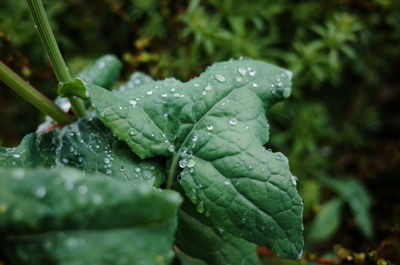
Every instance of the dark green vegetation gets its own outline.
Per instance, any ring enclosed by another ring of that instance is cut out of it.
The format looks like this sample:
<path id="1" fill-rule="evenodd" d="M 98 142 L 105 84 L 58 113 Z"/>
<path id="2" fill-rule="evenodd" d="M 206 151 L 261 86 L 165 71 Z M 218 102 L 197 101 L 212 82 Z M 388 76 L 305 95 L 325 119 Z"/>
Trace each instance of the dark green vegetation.
<path id="1" fill-rule="evenodd" d="M 53 1 L 44 2 L 63 52 L 72 71 L 77 74 L 91 60 L 105 53 L 114 53 L 123 60 L 125 80 L 134 71 L 140 70 L 157 79 L 173 76 L 184 81 L 196 76 L 214 62 L 245 56 L 274 63 L 293 71 L 293 92 L 290 99 L 275 105 L 267 114 L 271 124 L 271 139 L 266 147 L 283 152 L 289 158 L 291 170 L 299 179 L 298 185 L 305 209 L 306 253 L 316 253 L 318 257 L 328 254 L 330 259 L 350 256 L 374 264 L 381 258 L 398 262 L 399 244 L 396 238 L 400 230 L 399 223 L 400 210 L 398 192 L 399 139 L 400 127 L 398 102 L 400 95 L 398 70 L 400 66 L 400 13 L 399 0 L 359 1 L 207 1 L 85 1 Z M 25 1 L 4 0 L 0 9 L 1 59 L 50 97 L 56 96 L 56 81 L 51 71 L 33 27 Z M 0 141 L 2 146 L 17 146 L 25 134 L 33 131 L 43 118 L 32 107 L 1 84 L 0 109 Z M 237 250 L 232 245 L 221 252 L 236 254 Z M 196 220 L 187 216 L 188 228 L 201 226 L 190 223 Z M 120 159 L 127 159 L 123 151 Z M 99 131 L 103 129 L 96 120 Z M 216 238 L 214 247 L 219 246 Z M 285 261 L 273 260 L 279 264 Z M 120 150 L 130 149 L 125 146 Z"/>

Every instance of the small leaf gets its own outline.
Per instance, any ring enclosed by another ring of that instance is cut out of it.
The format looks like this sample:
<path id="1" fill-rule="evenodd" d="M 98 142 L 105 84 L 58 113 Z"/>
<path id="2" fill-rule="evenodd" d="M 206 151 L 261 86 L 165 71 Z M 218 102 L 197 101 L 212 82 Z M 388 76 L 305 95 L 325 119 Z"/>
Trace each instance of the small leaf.
<path id="1" fill-rule="evenodd" d="M 287 160 L 282 154 L 269 152 L 262 146 L 268 142 L 268 125 L 265 115 L 266 111 L 272 104 L 289 96 L 291 72 L 263 62 L 248 60 L 234 60 L 215 64 L 199 77 L 185 83 L 172 79 L 147 83 L 129 91 L 111 92 L 96 86 L 88 85 L 91 103 L 98 112 L 103 123 L 112 130 L 117 137 L 128 144 L 132 151 L 142 158 L 147 158 L 160 156 L 171 157 L 170 175 L 173 176 L 176 168 L 182 168 L 178 179 L 186 194 L 197 207 L 197 210 L 210 218 L 214 224 L 234 235 L 261 245 L 268 245 L 278 256 L 290 258 L 299 258 L 303 249 L 302 226 L 302 202 L 296 190 L 296 180 L 290 173 Z"/>
<path id="2" fill-rule="evenodd" d="M 176 212 L 181 202 L 181 198 L 176 192 L 156 190 L 150 187 L 125 185 L 114 180 L 100 175 L 84 175 L 77 170 L 67 169 L 50 170 L 46 169 L 25 170 L 21 169 L 0 169 L 0 232 L 1 250 L 16 264 L 86 264 L 99 265 L 114 264 L 118 265 L 137 264 L 168 264 L 173 256 L 172 248 L 176 223 Z"/>
<path id="3" fill-rule="evenodd" d="M 79 97 L 83 99 L 87 99 L 89 97 L 88 96 L 84 81 L 78 78 L 76 78 L 71 81 L 62 83 L 61 83 L 58 88 L 58 95 L 61 97 L 70 97 L 75 96 Z"/>
<path id="4" fill-rule="evenodd" d="M 95 63 L 91 66 L 86 67 L 82 72 L 78 74 L 78 78 L 81 79 L 87 83 L 89 83 L 106 88 L 110 88 L 117 80 L 119 76 L 122 67 L 122 63 L 118 59 L 118 58 L 113 55 L 104 55 L 95 61 Z"/>
<path id="5" fill-rule="evenodd" d="M 355 218 L 355 221 L 360 229 L 364 236 L 370 239 L 373 237 L 373 233 L 372 218 L 370 213 L 370 209 L 372 200 L 368 192 L 364 186 L 360 182 L 355 179 L 342 179 L 324 178 L 323 182 L 338 193 L 342 199 L 348 203 L 352 211 Z"/>
<path id="6" fill-rule="evenodd" d="M 235 265 L 258 265 L 258 259 L 256 253 L 256 245 L 239 238 L 233 236 L 221 228 L 216 227 L 205 217 L 196 212 L 196 211 L 192 204 L 187 203 L 184 207 L 179 210 L 178 215 L 178 227 L 176 235 L 176 243 L 177 247 L 190 256 L 204 260 L 210 265 L 224 265 L 228 264 Z"/>
<path id="7" fill-rule="evenodd" d="M 96 118 L 89 118 L 87 119 L 82 119 L 61 129 L 54 130 L 43 133 L 33 133 L 26 136 L 18 148 L 0 148 L 0 166 L 13 168 L 20 167 L 26 168 L 47 167 L 63 167 L 67 166 L 74 167 L 89 172 L 100 172 L 110 176 L 123 182 L 129 182 L 139 184 L 147 184 L 153 186 L 158 186 L 162 183 L 164 178 L 162 166 L 157 160 L 141 160 L 134 155 L 124 143 L 117 140 L 107 128 Z"/>
<path id="8" fill-rule="evenodd" d="M 332 237 L 340 226 L 343 201 L 339 199 L 333 199 L 328 202 L 322 205 L 320 211 L 315 219 L 313 221 L 309 233 L 310 240 L 315 241 L 323 241 L 327 240 Z"/>

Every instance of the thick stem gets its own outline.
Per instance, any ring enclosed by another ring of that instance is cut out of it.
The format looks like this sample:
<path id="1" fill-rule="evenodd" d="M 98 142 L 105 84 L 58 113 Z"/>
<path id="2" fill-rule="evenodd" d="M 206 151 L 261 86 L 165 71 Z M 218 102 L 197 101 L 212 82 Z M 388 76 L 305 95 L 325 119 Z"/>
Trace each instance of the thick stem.
<path id="1" fill-rule="evenodd" d="M 50 60 L 52 66 L 59 82 L 67 82 L 72 80 L 69 70 L 62 56 L 51 28 L 48 20 L 41 0 L 27 0 L 31 14 L 33 18 L 35 25 L 40 37 L 42 43 Z M 84 117 L 86 114 L 85 109 L 83 103 L 80 99 L 73 97 L 69 98 L 72 108 L 76 116 L 80 117 Z"/>
<path id="2" fill-rule="evenodd" d="M 171 162 L 168 174 L 166 188 L 170 190 L 173 184 L 173 180 L 175 179 L 176 175 L 177 164 L 179 159 L 179 153 L 174 153 L 174 155 Z"/>
<path id="3" fill-rule="evenodd" d="M 0 62 L 0 80 L 2 81 L 32 104 L 41 111 L 49 116 L 56 121 L 61 124 L 67 124 L 72 122 L 73 118 L 62 111 L 59 107 L 24 80 L 14 72 L 1 61 Z"/>

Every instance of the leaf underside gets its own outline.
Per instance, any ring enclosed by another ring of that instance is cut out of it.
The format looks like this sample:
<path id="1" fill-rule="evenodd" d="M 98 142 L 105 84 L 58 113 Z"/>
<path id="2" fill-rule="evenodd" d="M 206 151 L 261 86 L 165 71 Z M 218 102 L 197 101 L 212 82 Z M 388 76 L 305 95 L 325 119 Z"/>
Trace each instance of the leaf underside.
<path id="1" fill-rule="evenodd" d="M 172 247 L 176 225 L 176 212 L 181 202 L 180 196 L 174 191 L 162 191 L 146 186 L 125 185 L 103 175 L 84 175 L 76 170 L 66 168 L 57 170 L 39 169 L 0 169 L 0 249 L 16 264 L 91 264 L 95 265 L 118 264 L 168 264 L 173 256 Z"/>
<path id="2" fill-rule="evenodd" d="M 236 236 L 258 244 L 268 246 L 279 256 L 289 258 L 297 258 L 301 255 L 303 247 L 302 229 L 302 202 L 296 190 L 296 180 L 290 173 L 287 159 L 282 154 L 269 151 L 263 147 L 268 141 L 268 123 L 265 115 L 268 108 L 274 103 L 288 96 L 290 92 L 290 72 L 266 63 L 252 60 L 234 60 L 227 62 L 215 64 L 200 76 L 186 83 L 171 79 L 146 83 L 133 89 L 111 92 L 93 85 L 88 86 L 91 103 L 98 112 L 101 120 L 121 140 L 126 142 L 133 152 L 142 158 L 147 158 L 160 156 L 171 157 L 171 173 L 179 165 L 181 169 L 178 179 L 186 194 L 197 207 L 198 211 L 205 214 L 215 225 Z"/>

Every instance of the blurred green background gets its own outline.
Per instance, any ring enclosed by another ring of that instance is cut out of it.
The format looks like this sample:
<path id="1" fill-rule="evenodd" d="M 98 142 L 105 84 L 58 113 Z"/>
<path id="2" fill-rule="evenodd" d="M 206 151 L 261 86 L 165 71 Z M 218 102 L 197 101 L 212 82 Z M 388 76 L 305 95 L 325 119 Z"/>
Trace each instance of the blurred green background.
<path id="1" fill-rule="evenodd" d="M 43 0 L 62 52 L 74 74 L 101 54 L 110 53 L 117 55 L 124 63 L 123 75 L 125 79 L 134 71 L 142 71 L 157 79 L 173 76 L 188 81 L 214 62 L 245 56 L 274 63 L 294 72 L 293 93 L 290 99 L 273 107 L 268 115 L 271 122 L 271 141 L 267 147 L 288 155 L 292 173 L 298 176 L 298 186 L 305 203 L 304 217 L 307 255 L 303 263 L 320 258 L 337 259 L 352 257 L 349 263 L 384 264 L 400 261 L 400 107 L 400 0 L 265 1 L 211 0 L 200 1 L 168 0 Z M 0 59 L 51 98 L 56 96 L 56 80 L 35 32 L 25 0 L 2 0 L 0 6 Z M 34 130 L 43 119 L 41 114 L 11 90 L 0 84 L 0 146 L 16 146 L 24 135 Z M 288 261 L 271 258 L 268 253 L 261 249 L 262 262 L 266 264 L 288 264 Z"/>

